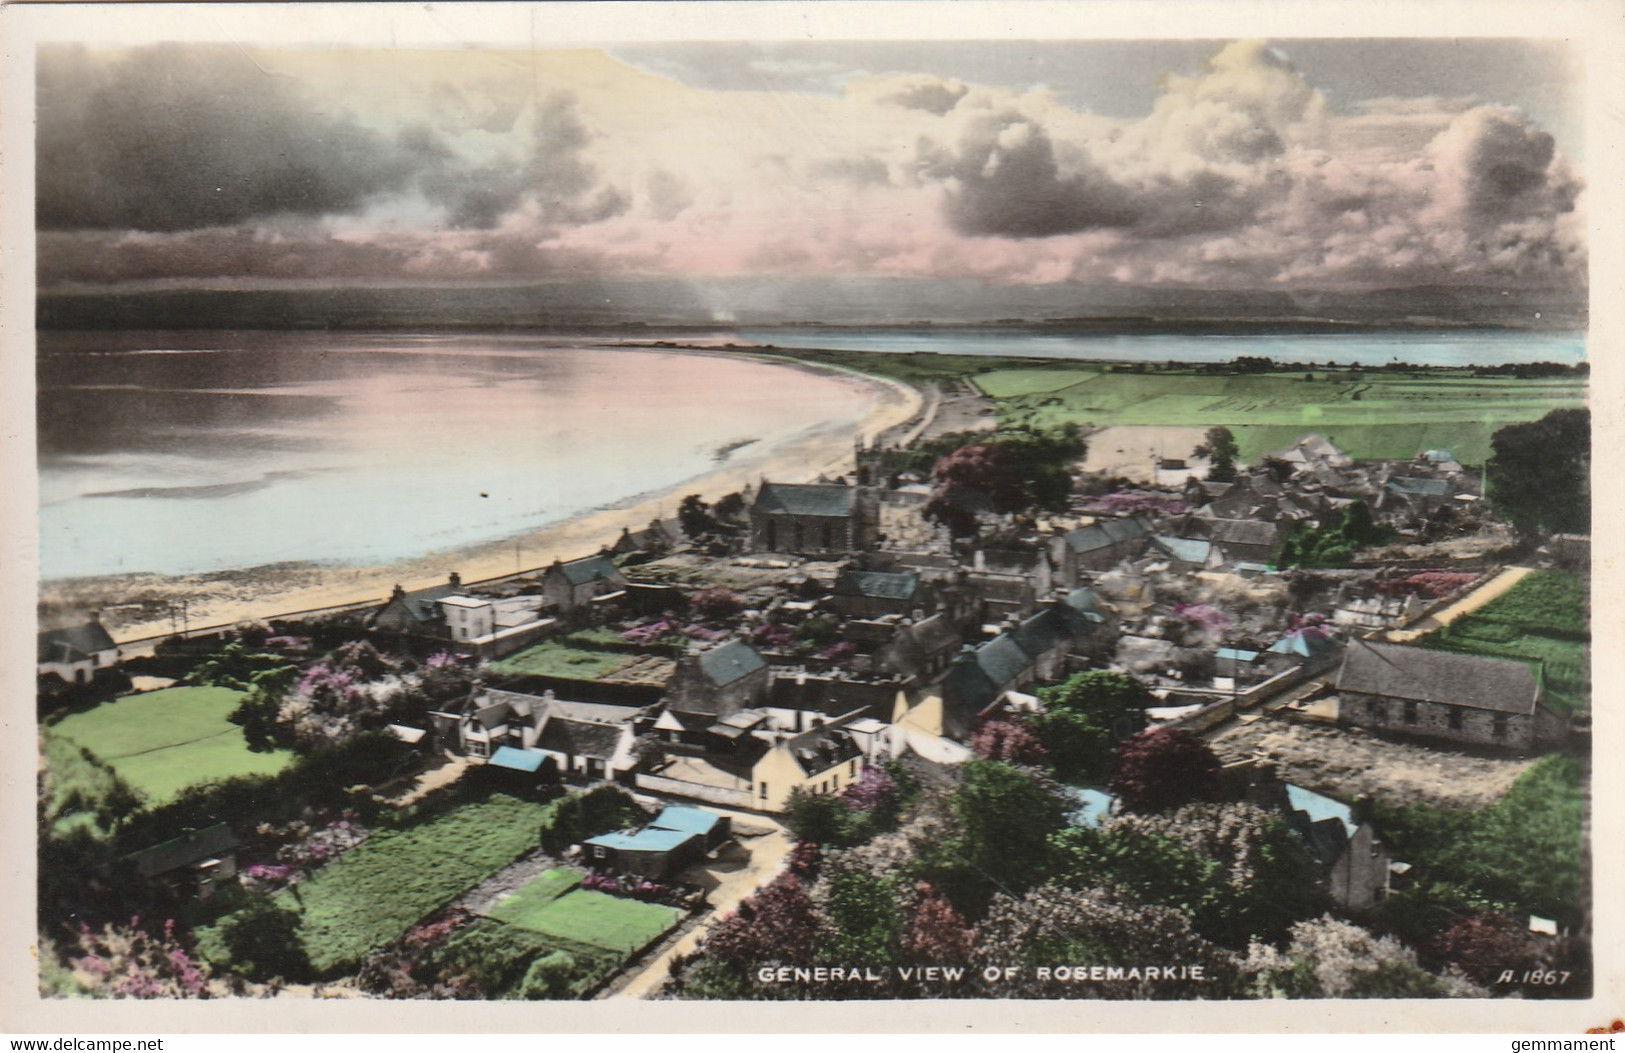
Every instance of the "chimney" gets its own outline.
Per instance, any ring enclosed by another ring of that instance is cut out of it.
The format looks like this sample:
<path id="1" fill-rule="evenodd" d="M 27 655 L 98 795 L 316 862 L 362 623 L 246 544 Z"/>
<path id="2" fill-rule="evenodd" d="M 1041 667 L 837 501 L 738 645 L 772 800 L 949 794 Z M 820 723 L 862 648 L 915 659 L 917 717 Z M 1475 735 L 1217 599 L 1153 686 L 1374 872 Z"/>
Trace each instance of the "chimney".
<path id="1" fill-rule="evenodd" d="M 448 575 L 448 583 L 453 588 L 461 588 L 462 584 L 461 578 L 459 572 L 453 571 Z"/>
<path id="2" fill-rule="evenodd" d="M 406 593 L 402 585 L 398 583 L 394 587 L 391 596 L 391 602 L 405 599 Z"/>

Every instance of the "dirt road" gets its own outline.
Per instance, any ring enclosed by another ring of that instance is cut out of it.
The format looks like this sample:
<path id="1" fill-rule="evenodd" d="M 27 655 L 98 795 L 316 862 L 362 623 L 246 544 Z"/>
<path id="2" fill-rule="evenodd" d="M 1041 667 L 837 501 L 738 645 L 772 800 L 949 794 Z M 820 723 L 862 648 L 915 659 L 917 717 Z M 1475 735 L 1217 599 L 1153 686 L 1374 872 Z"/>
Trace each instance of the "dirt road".
<path id="1" fill-rule="evenodd" d="M 1416 623 L 1411 628 L 1400 630 L 1390 630 L 1383 638 L 1390 642 L 1408 642 L 1441 628 L 1506 593 L 1520 580 L 1532 572 L 1530 567 L 1509 567 L 1485 584 L 1464 597 Z"/>

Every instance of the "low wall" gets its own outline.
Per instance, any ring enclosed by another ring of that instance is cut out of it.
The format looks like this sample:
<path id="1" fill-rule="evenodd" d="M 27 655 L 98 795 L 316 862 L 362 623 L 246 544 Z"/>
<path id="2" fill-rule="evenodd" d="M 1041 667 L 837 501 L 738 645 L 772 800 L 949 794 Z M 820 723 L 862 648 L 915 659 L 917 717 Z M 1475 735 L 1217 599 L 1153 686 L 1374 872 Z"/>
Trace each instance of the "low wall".
<path id="1" fill-rule="evenodd" d="M 1209 729 L 1231 718 L 1237 710 L 1249 709 L 1270 697 L 1313 678 L 1337 666 L 1342 660 L 1342 648 L 1338 648 L 1284 671 L 1232 697 L 1223 698 L 1162 726 L 1198 733 Z"/>
<path id="2" fill-rule="evenodd" d="M 754 804 L 748 791 L 728 789 L 666 778 L 645 773 L 637 773 L 634 778 L 634 785 L 642 789 L 706 801 L 710 803 L 739 808 L 752 809 Z"/>

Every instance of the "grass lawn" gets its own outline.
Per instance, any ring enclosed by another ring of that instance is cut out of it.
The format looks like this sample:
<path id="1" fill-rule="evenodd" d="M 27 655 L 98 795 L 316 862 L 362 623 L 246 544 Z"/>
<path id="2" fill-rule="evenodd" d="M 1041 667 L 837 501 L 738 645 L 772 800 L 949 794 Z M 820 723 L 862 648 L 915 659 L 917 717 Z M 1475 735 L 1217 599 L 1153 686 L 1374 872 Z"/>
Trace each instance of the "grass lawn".
<path id="1" fill-rule="evenodd" d="M 551 870 L 491 909 L 490 916 L 533 931 L 623 953 L 635 951 L 657 938 L 680 920 L 682 912 L 675 908 L 611 896 L 597 891 L 575 888 L 561 895 L 558 880 L 548 882 Z"/>
<path id="2" fill-rule="evenodd" d="M 550 997 L 578 997 L 619 966 L 623 956 L 619 953 L 538 933 L 521 927 L 483 918 L 460 931 L 430 953 L 436 965 L 452 967 L 473 977 L 487 998 L 500 999 L 523 997 L 521 990 L 523 978 L 533 962 L 559 951 L 568 955 L 572 965 L 567 989 Z"/>
<path id="3" fill-rule="evenodd" d="M 628 654 L 584 649 L 549 640 L 539 643 L 492 664 L 491 668 L 497 672 L 512 675 L 544 675 L 578 679 L 596 679 L 629 664 L 636 657 Z"/>
<path id="4" fill-rule="evenodd" d="M 1505 424 L 1536 420 L 1551 409 L 1584 405 L 1585 385 L 1583 378 L 1478 378 L 1454 372 L 1382 373 L 1311 372 L 1307 382 L 1301 374 L 1111 373 L 1088 368 L 998 369 L 973 378 L 986 394 L 997 401 L 1000 422 L 1048 427 L 1070 422 L 1125 426 L 1228 426 L 1235 433 L 1243 461 L 1286 446 L 1308 431 L 1320 432 L 1357 459 L 1413 456 L 1419 449 L 1447 447 L 1465 464 L 1480 465 L 1489 456 L 1491 435 Z"/>
<path id="5" fill-rule="evenodd" d="M 1572 576 L 1558 571 L 1538 571 L 1523 578 L 1506 593 L 1419 641 L 1421 646 L 1460 653 L 1542 661 L 1546 702 L 1559 713 L 1571 713 L 1583 707 L 1589 680 L 1589 645 L 1586 638 L 1587 600 L 1582 583 Z"/>
<path id="6" fill-rule="evenodd" d="M 399 937 L 406 929 L 537 846 L 541 826 L 552 807 L 497 794 L 484 800 L 468 803 L 436 818 L 404 829 L 380 831 L 302 883 L 276 894 L 279 901 L 300 911 L 300 937 L 318 974 L 329 975 L 356 967 L 367 952 Z M 213 961 L 225 949 L 200 932 L 199 945 Z"/>
<path id="7" fill-rule="evenodd" d="M 490 916 L 510 921 L 529 910 L 538 909 L 579 887 L 582 882 L 582 875 L 574 871 L 556 868 L 544 872 L 515 892 L 505 898 L 490 912 Z"/>
<path id="8" fill-rule="evenodd" d="M 86 748 L 151 804 L 166 802 L 186 787 L 205 781 L 240 775 L 277 774 L 291 763 L 295 756 L 287 750 L 258 753 L 248 750 L 240 728 L 227 719 L 242 698 L 243 693 L 220 687 L 179 687 L 120 698 L 65 717 L 50 727 L 51 733 L 76 747 Z"/>

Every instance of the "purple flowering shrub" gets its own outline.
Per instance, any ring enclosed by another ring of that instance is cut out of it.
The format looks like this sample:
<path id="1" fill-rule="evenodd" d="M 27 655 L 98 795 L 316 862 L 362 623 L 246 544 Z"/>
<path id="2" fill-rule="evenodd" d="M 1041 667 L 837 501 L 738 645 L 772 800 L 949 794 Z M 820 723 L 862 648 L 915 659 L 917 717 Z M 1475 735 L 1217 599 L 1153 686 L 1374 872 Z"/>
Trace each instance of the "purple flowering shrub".
<path id="1" fill-rule="evenodd" d="M 594 870 L 587 872 L 580 887 L 612 895 L 671 905 L 684 905 L 690 894 L 682 888 L 631 875 L 613 875 Z"/>
<path id="2" fill-rule="evenodd" d="M 849 787 L 841 796 L 841 800 L 854 811 L 874 811 L 892 806 L 896 801 L 898 794 L 896 783 L 882 767 L 866 766 L 857 782 Z"/>
<path id="3" fill-rule="evenodd" d="M 621 633 L 622 639 L 632 644 L 645 645 L 656 643 L 676 630 L 675 622 L 662 618 L 645 624 L 632 626 Z"/>
<path id="4" fill-rule="evenodd" d="M 1174 613 L 1183 619 L 1193 627 L 1210 636 L 1217 637 L 1230 625 L 1230 619 L 1220 611 L 1207 603 L 1195 603 L 1191 604 L 1178 604 L 1173 607 Z"/>
<path id="5" fill-rule="evenodd" d="M 74 982 L 85 993 L 97 998 L 209 998 L 207 964 L 193 961 L 175 938 L 173 918 L 165 922 L 161 936 L 142 930 L 139 917 L 132 917 L 128 926 L 105 925 L 99 933 L 82 923 L 77 934 L 76 949 L 79 953 L 70 957 Z"/>
<path id="6" fill-rule="evenodd" d="M 857 645 L 850 641 L 841 641 L 819 651 L 817 657 L 822 660 L 838 664 L 846 662 L 857 653 Z"/>
<path id="7" fill-rule="evenodd" d="M 796 638 L 795 627 L 776 622 L 768 622 L 758 627 L 754 634 L 754 643 L 769 650 L 780 651 L 788 649 L 794 645 Z"/>

